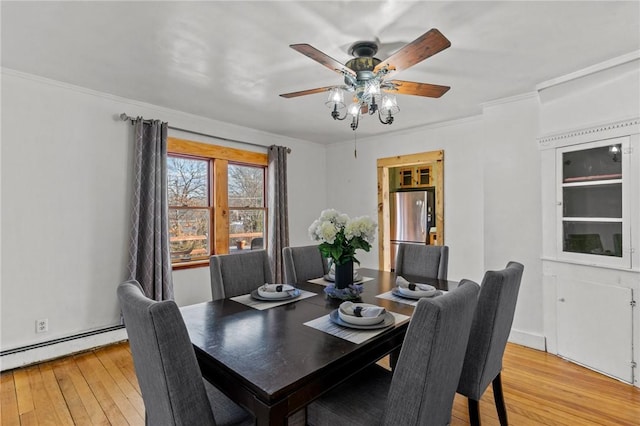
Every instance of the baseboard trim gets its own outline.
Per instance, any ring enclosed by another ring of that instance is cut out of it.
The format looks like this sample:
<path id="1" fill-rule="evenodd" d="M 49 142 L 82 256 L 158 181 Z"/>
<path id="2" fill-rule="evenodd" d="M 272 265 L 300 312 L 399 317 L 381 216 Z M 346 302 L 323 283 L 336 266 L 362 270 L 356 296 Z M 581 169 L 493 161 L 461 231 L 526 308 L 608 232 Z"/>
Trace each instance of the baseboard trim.
<path id="1" fill-rule="evenodd" d="M 126 328 L 119 326 L 108 329 L 84 334 L 28 346 L 11 350 L 3 351 L 0 355 L 0 371 L 4 371 L 58 358 L 61 357 L 126 340 L 128 339 Z"/>
<path id="2" fill-rule="evenodd" d="M 546 340 L 543 335 L 535 334 L 512 329 L 509 336 L 509 342 L 517 344 L 539 350 L 546 351 Z"/>

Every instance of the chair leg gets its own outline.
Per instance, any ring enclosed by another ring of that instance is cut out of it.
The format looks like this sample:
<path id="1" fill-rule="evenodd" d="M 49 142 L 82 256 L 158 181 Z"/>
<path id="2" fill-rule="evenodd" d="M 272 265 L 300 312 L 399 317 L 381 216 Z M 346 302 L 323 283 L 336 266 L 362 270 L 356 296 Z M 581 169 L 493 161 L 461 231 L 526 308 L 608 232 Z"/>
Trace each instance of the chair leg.
<path id="1" fill-rule="evenodd" d="M 508 424 L 507 413 L 503 393 L 501 379 L 501 374 L 499 373 L 494 379 L 492 383 L 494 398 L 499 419 L 501 426 L 507 426 Z"/>
<path id="2" fill-rule="evenodd" d="M 480 426 L 481 424 L 480 419 L 479 406 L 479 402 L 473 399 L 469 398 L 468 399 L 468 405 L 469 417 L 470 425 L 473 426 Z"/>

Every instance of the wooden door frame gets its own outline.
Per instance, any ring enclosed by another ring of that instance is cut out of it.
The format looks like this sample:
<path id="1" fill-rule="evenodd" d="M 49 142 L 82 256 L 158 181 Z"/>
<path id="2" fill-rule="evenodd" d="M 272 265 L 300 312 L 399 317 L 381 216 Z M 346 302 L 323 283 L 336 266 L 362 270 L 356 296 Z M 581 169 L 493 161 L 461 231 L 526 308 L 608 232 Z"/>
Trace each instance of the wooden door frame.
<path id="1" fill-rule="evenodd" d="M 435 179 L 436 214 L 437 244 L 444 245 L 444 150 L 428 152 L 377 159 L 378 203 L 378 225 L 379 269 L 390 271 L 391 247 L 389 237 L 390 233 L 389 168 L 414 165 L 432 165 Z"/>

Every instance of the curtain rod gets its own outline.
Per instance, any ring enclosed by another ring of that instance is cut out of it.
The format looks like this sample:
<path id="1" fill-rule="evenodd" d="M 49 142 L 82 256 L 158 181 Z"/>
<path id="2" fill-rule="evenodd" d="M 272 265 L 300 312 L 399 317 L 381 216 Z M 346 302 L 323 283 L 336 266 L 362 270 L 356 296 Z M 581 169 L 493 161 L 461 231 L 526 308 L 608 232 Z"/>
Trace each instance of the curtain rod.
<path id="1" fill-rule="evenodd" d="M 197 135 L 214 138 L 223 141 L 244 144 L 264 148 L 269 148 L 266 146 L 254 143 L 222 137 L 209 134 L 176 127 L 168 125 L 168 128 L 174 130 L 182 131 Z M 130 116 L 125 113 L 121 113 L 119 116 L 122 121 L 131 121 L 132 124 L 138 118 Z M 144 123 L 150 123 L 153 121 L 146 119 L 142 118 Z M 287 153 L 291 153 L 291 149 L 287 147 Z"/>

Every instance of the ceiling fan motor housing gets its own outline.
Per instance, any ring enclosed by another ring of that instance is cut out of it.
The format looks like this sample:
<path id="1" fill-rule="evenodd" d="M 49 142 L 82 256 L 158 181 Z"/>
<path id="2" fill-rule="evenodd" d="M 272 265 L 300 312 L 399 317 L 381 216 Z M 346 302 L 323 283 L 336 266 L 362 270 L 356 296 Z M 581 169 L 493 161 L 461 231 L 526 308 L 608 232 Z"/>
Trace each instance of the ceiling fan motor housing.
<path id="1" fill-rule="evenodd" d="M 350 60 L 345 64 L 346 67 L 356 72 L 356 77 L 357 81 L 365 82 L 370 80 L 376 77 L 372 70 L 381 62 L 379 59 L 371 57 L 358 57 Z M 347 78 L 345 78 L 345 83 L 350 86 L 350 80 Z"/>

